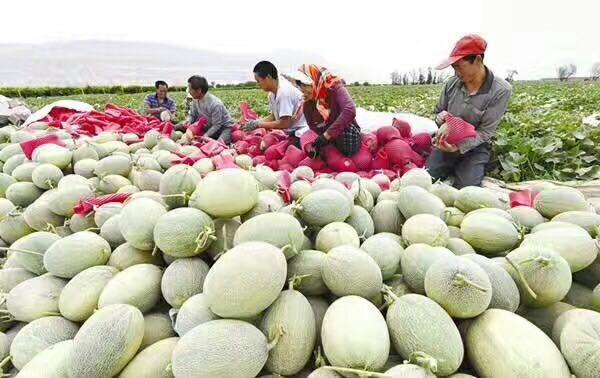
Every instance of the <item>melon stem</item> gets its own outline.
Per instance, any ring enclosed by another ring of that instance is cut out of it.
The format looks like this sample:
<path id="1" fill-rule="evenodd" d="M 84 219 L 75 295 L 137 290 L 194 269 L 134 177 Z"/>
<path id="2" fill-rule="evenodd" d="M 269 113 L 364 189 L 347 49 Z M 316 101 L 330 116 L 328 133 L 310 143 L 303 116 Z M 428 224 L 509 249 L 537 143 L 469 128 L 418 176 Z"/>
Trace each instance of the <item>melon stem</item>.
<path id="1" fill-rule="evenodd" d="M 390 304 L 398 300 L 399 298 L 392 290 L 390 286 L 384 285 L 383 286 L 381 290 L 381 291 L 384 295 L 390 299 L 391 299 Z"/>
<path id="2" fill-rule="evenodd" d="M 325 369 L 334 371 L 342 373 L 352 373 L 356 374 L 360 377 L 381 377 L 390 378 L 393 376 L 383 373 L 373 372 L 362 370 L 357 369 L 340 367 L 328 366 L 324 366 L 323 368 Z"/>
<path id="3" fill-rule="evenodd" d="M 463 287 L 467 285 L 472 287 L 482 292 L 486 292 L 489 290 L 477 284 L 462 274 L 458 273 L 454 276 L 453 283 L 456 286 Z"/>
<path id="4" fill-rule="evenodd" d="M 520 270 L 517 264 L 515 264 L 508 256 L 504 256 L 507 261 L 512 267 L 516 272 L 520 280 L 528 293 L 533 299 L 537 299 L 537 295 L 532 289 L 529 285 L 527 281 Z"/>
<path id="5" fill-rule="evenodd" d="M 11 359 L 12 357 L 9 355 L 0 362 L 0 369 L 3 369 L 6 365 Z"/>
<path id="6" fill-rule="evenodd" d="M 326 364 L 326 362 L 321 350 L 321 348 L 319 345 L 314 352 L 315 362 L 315 367 L 317 368 L 324 367 Z"/>
<path id="7" fill-rule="evenodd" d="M 19 252 L 24 253 L 36 255 L 41 256 L 45 255 L 44 254 L 39 252 L 29 250 L 12 248 L 13 247 L 0 247 L 0 250 L 11 251 Z"/>
<path id="8" fill-rule="evenodd" d="M 285 332 L 282 326 L 280 326 L 272 341 L 271 341 L 267 344 L 267 348 L 269 352 L 270 351 L 276 346 L 279 341 L 280 338 Z"/>
<path id="9" fill-rule="evenodd" d="M 438 369 L 438 363 L 436 359 L 429 355 L 421 351 L 416 351 L 411 353 L 409 357 L 409 362 L 414 363 L 433 373 L 436 373 Z"/>
<path id="10" fill-rule="evenodd" d="M 294 275 L 289 281 L 289 289 L 291 290 L 295 290 L 295 286 L 296 287 L 301 284 L 301 281 L 305 278 L 311 277 L 313 275 L 309 274 L 304 274 L 306 275 Z"/>

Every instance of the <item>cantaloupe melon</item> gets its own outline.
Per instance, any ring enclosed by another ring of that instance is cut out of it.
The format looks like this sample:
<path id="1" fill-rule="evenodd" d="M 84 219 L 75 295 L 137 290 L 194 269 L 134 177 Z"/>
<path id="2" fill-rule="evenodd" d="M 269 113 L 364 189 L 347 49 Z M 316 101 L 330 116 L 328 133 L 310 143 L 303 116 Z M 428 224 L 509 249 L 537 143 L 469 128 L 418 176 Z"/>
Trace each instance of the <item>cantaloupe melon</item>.
<path id="1" fill-rule="evenodd" d="M 353 203 L 347 196 L 333 189 L 322 189 L 316 190 L 313 186 L 313 191 L 304 197 L 299 206 L 299 214 L 303 221 L 310 225 L 319 226 L 324 226 L 333 222 L 343 222 L 351 214 Z M 337 182 L 337 184 L 343 185 Z"/>
<path id="2" fill-rule="evenodd" d="M 409 244 L 414 244 L 421 243 L 436 246 L 446 247 L 449 237 L 449 230 L 447 225 L 437 216 L 429 214 L 418 214 L 406 220 L 406 221 L 402 227 L 402 237 Z"/>
<path id="3" fill-rule="evenodd" d="M 154 246 L 154 241 L 153 234 L 154 228 L 160 217 L 167 212 L 165 208 L 157 202 L 148 198 L 138 198 L 128 201 L 125 205 L 121 213 L 121 218 L 119 224 L 122 234 L 126 241 L 136 248 L 144 250 L 152 250 Z"/>
<path id="4" fill-rule="evenodd" d="M 165 339 L 176 336 L 174 329 L 173 331 L 172 321 L 168 314 L 159 312 L 155 312 L 144 315 L 144 334 L 140 348 L 140 351 L 159 341 Z"/>
<path id="5" fill-rule="evenodd" d="M 165 253 L 175 257 L 188 257 L 198 255 L 208 248 L 214 237 L 214 224 L 211 218 L 207 214 L 200 210 L 193 208 L 179 208 L 168 212 L 161 216 L 156 223 L 153 231 L 154 241 L 158 247 Z"/>
<path id="6" fill-rule="evenodd" d="M 428 172 L 424 169 L 418 168 L 414 168 L 405 173 L 400 179 L 400 183 L 401 187 L 416 186 L 422 187 L 424 189 L 429 190 L 432 185 L 432 178 Z"/>
<path id="7" fill-rule="evenodd" d="M 19 267 L 17 268 L 10 268 L 4 267 L 0 271 L 0 293 L 8 293 L 13 288 L 22 282 L 32 278 L 36 277 L 36 275 L 24 268 Z"/>
<path id="8" fill-rule="evenodd" d="M 461 234 L 463 239 L 471 245 L 474 249 L 483 254 L 492 255 L 511 250 L 520 242 L 520 234 L 512 222 L 502 217 L 493 214 L 485 213 L 478 214 L 468 214 L 461 224 Z"/>
<path id="9" fill-rule="evenodd" d="M 454 257 L 454 254 L 445 248 L 438 247 L 434 247 L 424 244 L 413 244 L 406 248 L 401 257 L 401 267 L 403 278 L 414 293 L 425 294 L 424 280 L 427 271 L 434 262 L 439 259 L 448 259 Z"/>
<path id="10" fill-rule="evenodd" d="M 127 243 L 123 243 L 113 251 L 107 263 L 108 266 L 114 267 L 121 271 L 138 264 L 153 264 L 159 266 L 163 266 L 164 262 L 160 254 L 149 251 L 140 250 Z"/>
<path id="11" fill-rule="evenodd" d="M 369 254 L 374 260 L 380 268 L 381 270 L 383 280 L 386 280 L 392 277 L 400 268 L 400 262 L 402 254 L 404 250 L 401 245 L 385 235 L 378 234 L 373 236 L 372 236 L 363 242 L 360 248 Z"/>
<path id="12" fill-rule="evenodd" d="M 85 185 L 78 184 L 78 185 L 60 187 L 61 183 L 66 179 L 64 177 L 59 183 L 59 188 L 49 199 L 49 206 L 51 211 L 62 216 L 69 217 L 73 215 L 73 209 L 78 203 L 82 199 L 95 196 L 89 186 Z"/>
<path id="13" fill-rule="evenodd" d="M 98 161 L 94 170 L 95 175 L 102 178 L 108 175 L 117 175 L 125 177 L 129 175 L 131 168 L 133 164 L 130 157 L 126 155 L 115 154 L 106 157 Z"/>
<path id="14" fill-rule="evenodd" d="M 575 318 L 566 323 L 560 335 L 560 350 L 571 368 L 572 372 L 579 377 L 594 377 L 600 370 L 600 313 L 591 313 L 586 318 Z"/>
<path id="15" fill-rule="evenodd" d="M 451 186 L 442 182 L 435 182 L 429 189 L 430 192 L 438 197 L 444 202 L 447 207 L 453 207 L 455 201 L 458 196 L 458 189 Z"/>
<path id="16" fill-rule="evenodd" d="M 15 206 L 23 208 L 27 207 L 40 197 L 43 191 L 31 182 L 16 182 L 8 187 L 5 194 L 6 198 L 12 202 Z"/>
<path id="17" fill-rule="evenodd" d="M 24 322 L 30 322 L 36 319 L 51 315 L 57 315 L 59 310 L 58 305 L 60 294 L 67 282 L 61 278 L 55 277 L 49 274 L 45 274 L 22 282 L 13 288 L 8 294 L 6 298 L 6 303 L 8 311 L 16 320 Z"/>
<path id="18" fill-rule="evenodd" d="M 223 319 L 203 323 L 184 335 L 179 341 L 173 351 L 172 358 L 172 370 L 175 377 L 228 377 L 253 378 L 257 376 L 267 361 L 269 348 L 267 339 L 260 330 L 248 323 L 238 320 Z"/>
<path id="19" fill-rule="evenodd" d="M 448 241 L 446 248 L 453 252 L 453 253 L 457 255 L 476 254 L 475 250 L 467 242 L 460 238 L 451 237 Z"/>
<path id="20" fill-rule="evenodd" d="M 464 256 L 468 260 L 472 261 L 481 267 L 486 272 L 491 284 L 492 292 L 491 302 L 490 303 L 489 308 L 496 308 L 503 309 L 508 311 L 515 312 L 519 306 L 520 300 L 520 294 L 517 286 L 507 271 L 489 259 L 481 255 L 472 253 Z"/>
<path id="21" fill-rule="evenodd" d="M 70 230 L 74 233 L 80 232 L 87 231 L 91 229 L 96 229 L 97 227 L 96 222 L 95 224 L 93 213 L 89 213 L 91 214 L 83 215 L 79 214 L 75 214 L 68 220 L 67 224 Z"/>
<path id="22" fill-rule="evenodd" d="M 375 227 L 374 222 L 372 218 L 367 209 L 360 206 L 354 205 L 351 214 L 344 222 L 348 224 L 353 227 L 356 231 L 362 242 L 373 235 L 375 231 Z"/>
<path id="23" fill-rule="evenodd" d="M 370 192 L 366 189 L 361 187 L 355 191 L 355 198 L 354 203 L 359 206 L 370 212 L 373 208 L 375 203 L 375 200 Z"/>
<path id="24" fill-rule="evenodd" d="M 57 167 L 53 165 L 49 164 L 42 164 L 36 166 L 31 175 L 32 181 L 38 188 L 46 190 L 56 187 L 58 183 L 63 177 L 63 172 Z"/>
<path id="25" fill-rule="evenodd" d="M 576 308 L 573 306 L 563 302 L 558 302 L 547 307 L 537 308 L 529 308 L 526 306 L 521 306 L 517 309 L 516 313 L 532 323 L 549 336 L 552 336 L 552 330 L 556 321 L 562 314 Z"/>
<path id="26" fill-rule="evenodd" d="M 12 244 L 9 250 L 14 255 L 14 259 L 23 267 L 29 271 L 37 275 L 41 275 L 47 271 L 43 263 L 43 257 L 47 250 L 56 242 L 61 239 L 58 235 L 49 232 L 42 231 L 29 234 L 19 239 Z"/>
<path id="27" fill-rule="evenodd" d="M 169 378 L 173 377 L 171 370 L 171 355 L 180 338 L 176 337 L 171 337 L 159 341 L 147 347 L 137 354 L 128 364 L 119 375 L 120 378 L 134 378 L 142 376 L 161 378 Z"/>
<path id="28" fill-rule="evenodd" d="M 14 243 L 21 238 L 35 231 L 26 222 L 22 213 L 18 212 L 11 212 L 3 216 L 0 220 L 0 238 L 10 245 Z"/>
<path id="29" fill-rule="evenodd" d="M 23 367 L 19 372 L 17 376 L 20 378 L 35 378 L 43 376 L 62 377 L 68 377 L 68 364 L 71 357 L 73 346 L 73 340 L 65 340 L 52 345 L 40 352 Z"/>
<path id="30" fill-rule="evenodd" d="M 246 318 L 254 316 L 266 309 L 277 297 L 285 283 L 287 268 L 285 256 L 280 249 L 264 242 L 248 242 L 237 245 L 221 256 L 211 268 L 204 282 L 203 292 L 209 304 L 211 311 L 220 316 L 232 318 Z"/>
<path id="31" fill-rule="evenodd" d="M 371 211 L 371 216 L 373 220 L 375 232 L 376 234 L 384 232 L 395 234 L 400 234 L 404 222 L 404 218 L 399 210 L 396 202 L 388 200 L 384 200 L 376 204 Z"/>
<path id="32" fill-rule="evenodd" d="M 181 307 L 185 301 L 194 295 L 202 292 L 204 281 L 209 270 L 208 266 L 204 261 L 199 258 L 182 258 L 176 260 L 167 267 L 164 272 L 161 283 L 161 289 L 163 297 L 172 307 L 177 308 Z"/>
<path id="33" fill-rule="evenodd" d="M 393 201 L 397 203 L 402 197 L 400 191 L 386 190 L 381 192 L 377 199 L 377 203 L 385 200 L 389 200 Z"/>
<path id="34" fill-rule="evenodd" d="M 349 224 L 341 222 L 332 222 L 322 228 L 317 235 L 315 242 L 316 249 L 326 253 L 338 246 L 348 245 L 356 247 L 360 247 L 360 241 L 359 236 L 354 228 Z"/>
<path id="35" fill-rule="evenodd" d="M 125 304 L 115 304 L 101 309 L 94 313 L 82 326 L 74 339 L 73 350 L 69 365 L 69 376 L 76 377 L 111 377 L 117 375 L 129 362 L 133 358 L 140 347 L 144 332 L 144 320 L 141 312 L 133 306 Z"/>
<path id="36" fill-rule="evenodd" d="M 404 217 L 407 219 L 419 214 L 430 214 L 435 216 L 441 218 L 446 207 L 443 201 L 423 188 L 416 186 L 407 186 L 399 190 L 400 195 L 398 199 L 398 206 Z"/>
<path id="37" fill-rule="evenodd" d="M 56 241 L 50 246 L 44 255 L 44 266 L 49 272 L 58 277 L 67 278 L 71 278 L 86 269 L 93 266 L 99 265 L 103 265 L 108 261 L 111 251 L 110 245 L 106 241 L 96 234 L 88 231 L 83 231 L 71 235 Z"/>
<path id="38" fill-rule="evenodd" d="M 187 199 L 194 191 L 198 183 L 201 179 L 201 175 L 192 167 L 184 164 L 180 164 L 171 167 L 163 174 L 160 183 L 160 188 L 159 190 L 161 194 L 167 196 L 180 194 L 184 194 L 184 196 L 176 197 L 165 197 L 165 201 L 170 208 L 175 208 L 185 206 L 187 203 Z"/>
<path id="39" fill-rule="evenodd" d="M 206 253 L 215 259 L 232 247 L 235 234 L 242 223 L 235 219 L 214 219 L 215 231 L 215 238 L 206 251 Z"/>
<path id="40" fill-rule="evenodd" d="M 100 230 L 100 236 L 107 241 L 113 250 L 126 242 L 119 228 L 120 215 L 115 215 L 107 220 L 102 226 Z"/>
<path id="41" fill-rule="evenodd" d="M 210 310 L 206 297 L 202 292 L 191 297 L 185 301 L 177 313 L 174 329 L 180 337 L 182 336 L 200 324 L 213 320 L 219 319 L 219 317 Z"/>
<path id="42" fill-rule="evenodd" d="M 382 288 L 382 276 L 380 268 L 372 257 L 364 251 L 356 247 L 349 245 L 344 245 L 332 249 L 327 255 L 322 267 L 322 277 L 324 282 L 331 291 L 333 293 L 339 297 L 351 295 L 357 295 L 366 298 L 373 298 Z"/>
<path id="43" fill-rule="evenodd" d="M 458 209 L 454 207 L 447 207 L 444 211 L 442 218 L 447 225 L 450 226 L 460 227 L 465 215 L 463 212 Z"/>
<path id="44" fill-rule="evenodd" d="M 467 213 L 480 208 L 502 208 L 502 205 L 495 193 L 488 189 L 479 187 L 470 186 L 460 189 L 453 205 L 465 213 Z"/>
<path id="45" fill-rule="evenodd" d="M 128 304 L 136 307 L 143 313 L 147 312 L 155 306 L 160 299 L 161 295 L 160 287 L 162 275 L 162 269 L 152 264 L 138 264 L 130 267 L 116 274 L 105 286 L 100 295 L 98 302 L 98 308 L 103 308 L 115 304 Z"/>
<path id="46" fill-rule="evenodd" d="M 507 210 L 512 217 L 516 224 L 529 230 L 540 224 L 544 223 L 546 221 L 542 215 L 536 210 L 528 206 L 517 206 Z"/>
<path id="47" fill-rule="evenodd" d="M 295 289 L 306 295 L 321 295 L 325 294 L 329 291 L 324 282 L 323 282 L 321 270 L 326 257 L 325 252 L 314 250 L 302 250 L 295 256 L 288 261 L 287 278 L 289 280 L 299 276 L 300 280 L 293 285 Z"/>
<path id="48" fill-rule="evenodd" d="M 550 219 L 561 213 L 569 211 L 586 211 L 589 207 L 583 194 L 576 189 L 568 187 L 559 187 L 551 189 L 543 190 L 535 197 L 534 202 L 535 209 L 543 216 Z"/>
<path id="49" fill-rule="evenodd" d="M 53 144 L 46 144 L 36 148 L 33 152 L 32 157 L 32 161 L 40 163 L 47 163 L 52 164 L 63 170 L 71 163 L 73 154 L 68 148 L 60 146 Z"/>
<path id="50" fill-rule="evenodd" d="M 290 187 L 290 193 L 292 197 L 293 200 L 296 201 L 300 200 L 309 193 L 310 193 L 312 189 L 311 184 L 307 181 L 302 180 L 298 181 L 294 181 Z"/>

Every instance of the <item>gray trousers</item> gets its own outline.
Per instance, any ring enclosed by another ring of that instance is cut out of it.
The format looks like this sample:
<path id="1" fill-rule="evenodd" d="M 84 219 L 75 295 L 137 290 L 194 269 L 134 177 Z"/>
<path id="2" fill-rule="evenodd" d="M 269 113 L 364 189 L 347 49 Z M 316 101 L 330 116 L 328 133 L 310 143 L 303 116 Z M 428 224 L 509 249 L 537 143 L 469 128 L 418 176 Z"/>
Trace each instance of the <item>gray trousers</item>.
<path id="1" fill-rule="evenodd" d="M 483 143 L 465 154 L 455 153 L 446 153 L 434 148 L 427 161 L 427 170 L 434 179 L 444 179 L 450 176 L 454 176 L 454 186 L 459 189 L 468 186 L 480 186 L 485 174 L 486 166 L 490 160 L 491 150 L 491 146 L 487 143 Z"/>

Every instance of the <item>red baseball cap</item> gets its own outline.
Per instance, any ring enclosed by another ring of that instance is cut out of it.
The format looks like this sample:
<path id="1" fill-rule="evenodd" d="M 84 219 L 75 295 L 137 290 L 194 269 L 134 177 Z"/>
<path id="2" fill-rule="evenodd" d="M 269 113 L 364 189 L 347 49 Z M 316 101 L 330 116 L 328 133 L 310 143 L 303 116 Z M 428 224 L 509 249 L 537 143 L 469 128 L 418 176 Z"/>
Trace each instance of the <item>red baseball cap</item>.
<path id="1" fill-rule="evenodd" d="M 471 55 L 480 55 L 484 54 L 487 46 L 487 42 L 481 37 L 477 35 L 471 34 L 463 37 L 457 42 L 448 59 L 447 59 L 437 66 L 435 68 L 439 70 L 445 69 L 457 61 L 466 56 Z"/>

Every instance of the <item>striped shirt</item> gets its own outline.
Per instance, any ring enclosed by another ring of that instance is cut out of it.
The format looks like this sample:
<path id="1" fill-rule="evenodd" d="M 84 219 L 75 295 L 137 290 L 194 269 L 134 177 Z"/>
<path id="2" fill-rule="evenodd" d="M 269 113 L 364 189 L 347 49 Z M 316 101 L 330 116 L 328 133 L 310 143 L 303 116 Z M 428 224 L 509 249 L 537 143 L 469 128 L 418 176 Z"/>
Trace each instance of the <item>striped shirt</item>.
<path id="1" fill-rule="evenodd" d="M 160 102 L 156 94 L 151 94 L 146 97 L 145 102 L 145 108 L 156 108 L 163 107 L 168 110 L 174 115 L 176 111 L 176 102 L 167 96 L 163 102 Z M 153 115 L 160 118 L 160 113 L 156 114 Z"/>

